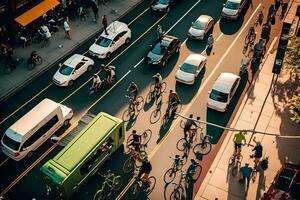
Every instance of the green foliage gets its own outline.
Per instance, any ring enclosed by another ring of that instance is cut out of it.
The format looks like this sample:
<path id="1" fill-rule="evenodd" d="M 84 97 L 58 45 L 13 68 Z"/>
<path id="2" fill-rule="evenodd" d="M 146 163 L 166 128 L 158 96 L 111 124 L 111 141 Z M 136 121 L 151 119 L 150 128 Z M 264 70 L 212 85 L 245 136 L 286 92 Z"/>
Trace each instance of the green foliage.
<path id="1" fill-rule="evenodd" d="M 296 73 L 300 73 L 300 37 L 299 37 L 294 36 L 289 38 L 290 40 L 288 45 L 287 48 L 285 55 L 284 64 L 287 68 L 291 69 L 292 71 Z"/>
<path id="2" fill-rule="evenodd" d="M 292 103 L 290 107 L 291 115 L 292 113 L 291 119 L 297 123 L 300 124 L 300 92 L 298 95 L 294 95 L 292 101 Z"/>

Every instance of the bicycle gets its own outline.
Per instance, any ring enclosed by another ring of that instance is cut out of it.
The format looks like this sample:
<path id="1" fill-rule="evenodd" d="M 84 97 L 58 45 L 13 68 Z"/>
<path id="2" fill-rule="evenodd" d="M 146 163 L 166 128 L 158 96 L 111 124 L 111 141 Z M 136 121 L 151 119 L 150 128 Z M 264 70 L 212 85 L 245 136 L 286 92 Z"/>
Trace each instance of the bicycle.
<path id="1" fill-rule="evenodd" d="M 175 178 L 176 176 L 177 171 L 181 170 L 183 166 L 183 161 L 184 160 L 180 159 L 179 155 L 176 155 L 174 159 L 171 157 L 168 158 L 175 160 L 174 161 L 172 164 L 172 167 L 166 171 L 166 173 L 164 175 L 164 182 L 167 184 L 171 183 Z"/>
<path id="2" fill-rule="evenodd" d="M 102 183 L 101 187 L 95 194 L 93 198 L 95 200 L 103 200 L 109 196 L 110 196 L 111 193 L 113 189 L 113 191 L 117 191 L 121 188 L 122 184 L 122 180 L 121 176 L 117 175 L 117 176 L 109 170 L 108 171 L 106 175 L 101 175 L 100 173 L 100 176 L 104 178 L 104 182 Z M 109 187 L 109 193 L 107 193 L 107 187 Z"/>
<path id="3" fill-rule="evenodd" d="M 180 169 L 181 173 L 180 179 L 178 183 L 179 184 L 173 183 L 172 184 L 174 185 L 174 189 L 172 193 L 170 195 L 170 200 L 180 200 L 185 199 L 184 196 L 184 187 L 182 185 L 183 180 L 186 180 L 186 173 L 185 173 L 181 170 Z"/>
<path id="4" fill-rule="evenodd" d="M 200 176 L 200 175 L 202 171 L 202 167 L 199 163 L 195 162 L 187 169 L 186 176 L 186 183 L 191 184 L 197 181 Z"/>
<path id="5" fill-rule="evenodd" d="M 160 118 L 161 114 L 161 109 L 162 101 L 160 101 L 156 106 L 155 110 L 151 113 L 150 118 L 150 123 L 153 124 L 157 122 Z"/>
<path id="6" fill-rule="evenodd" d="M 140 144 L 139 151 L 138 151 L 134 153 L 132 151 L 134 150 L 130 148 L 130 150 L 124 154 L 130 154 L 130 157 L 125 161 L 123 165 L 123 169 L 124 173 L 128 173 L 132 171 L 133 169 L 137 167 L 136 163 L 136 159 L 137 160 L 141 161 L 144 160 L 147 155 L 146 149 L 147 145 L 148 144 Z"/>
<path id="7" fill-rule="evenodd" d="M 262 25 L 264 16 L 262 10 L 260 10 L 259 14 L 257 16 L 255 23 L 254 24 L 256 28 L 257 26 L 259 25 L 257 24 Z"/>
<path id="8" fill-rule="evenodd" d="M 130 199 L 137 199 L 142 189 L 145 193 L 146 192 L 147 197 L 151 192 L 152 192 L 156 184 L 156 178 L 154 176 L 150 176 L 149 178 L 148 176 L 147 182 L 144 181 L 138 177 L 135 177 L 135 180 L 132 186 L 131 187 L 130 195 Z"/>
<path id="9" fill-rule="evenodd" d="M 162 119 L 163 126 L 164 124 L 165 126 L 168 122 L 171 116 L 175 114 L 175 113 L 179 113 L 181 110 L 182 106 L 179 100 L 178 102 L 174 102 L 170 104 L 169 103 L 168 101 L 168 106 L 166 111 Z"/>
<path id="10" fill-rule="evenodd" d="M 250 28 L 249 31 L 246 36 L 245 39 L 245 41 L 243 49 L 243 54 L 247 54 L 246 53 L 248 49 L 248 47 L 252 47 L 255 41 L 256 36 L 256 32 L 255 31 L 252 35 L 250 32 Z"/>
<path id="11" fill-rule="evenodd" d="M 28 63 L 28 69 L 31 70 L 35 68 L 37 66 L 42 64 L 43 60 L 41 56 L 39 55 L 37 55 L 34 59 L 34 63 Z"/>
<path id="12" fill-rule="evenodd" d="M 141 144 L 143 145 L 147 145 L 150 140 L 152 136 L 152 131 L 150 129 L 146 129 L 140 136 L 141 136 Z M 126 145 L 128 148 L 129 144 L 133 141 L 133 133 L 132 135 L 131 133 L 127 139 Z"/>
<path id="13" fill-rule="evenodd" d="M 123 121 L 125 121 L 126 122 L 130 120 L 133 115 L 135 115 L 136 111 L 138 111 L 138 112 L 142 109 L 144 104 L 144 100 L 142 96 L 137 96 L 135 100 L 133 100 L 133 97 L 126 95 L 124 96 L 127 98 L 129 98 L 129 105 L 128 109 L 125 110 L 122 116 Z"/>
<path id="14" fill-rule="evenodd" d="M 259 161 L 256 168 L 254 168 L 252 172 L 250 177 L 252 180 L 252 182 L 255 182 L 258 171 L 259 173 L 260 168 L 264 170 L 266 170 L 268 167 L 268 158 L 270 157 L 266 156 L 268 157 L 264 157 L 261 161 L 260 159 Z M 250 158 L 253 158 L 254 156 L 255 155 L 250 155 Z M 265 165 L 267 166 L 264 166 Z"/>
<path id="15" fill-rule="evenodd" d="M 212 149 L 212 145 L 210 141 L 213 137 L 208 135 L 205 135 L 203 139 L 202 139 L 200 143 L 196 144 L 193 149 L 193 151 L 195 155 L 199 154 L 199 153 L 203 155 L 207 155 L 211 150 Z"/>
<path id="16" fill-rule="evenodd" d="M 150 90 L 146 97 L 146 103 L 148 103 L 152 101 L 152 99 L 156 98 L 155 99 L 155 103 L 158 104 L 159 104 L 159 101 L 160 103 L 162 99 L 162 95 L 165 91 L 166 87 L 166 82 L 162 82 L 160 86 L 161 87 L 156 87 L 155 83 L 150 86 Z"/>
<path id="17" fill-rule="evenodd" d="M 88 13 L 87 9 L 82 7 L 83 6 L 80 6 L 77 11 L 79 18 L 82 22 L 86 21 L 87 16 L 88 18 Z"/>
<path id="18" fill-rule="evenodd" d="M 192 131 L 190 136 L 190 134 L 187 135 L 188 138 L 185 140 L 191 140 L 192 138 L 193 143 L 196 139 L 196 137 L 198 129 L 200 129 L 201 133 L 203 131 L 202 127 L 201 127 L 199 122 L 195 121 L 196 125 L 196 127 L 194 128 L 189 129 Z M 183 130 L 185 127 L 185 125 L 186 121 L 182 120 L 181 119 L 180 126 Z M 201 119 L 199 118 L 201 117 L 197 117 L 197 120 Z M 202 138 L 202 133 L 201 136 Z M 202 139 L 201 137 L 200 139 Z"/>

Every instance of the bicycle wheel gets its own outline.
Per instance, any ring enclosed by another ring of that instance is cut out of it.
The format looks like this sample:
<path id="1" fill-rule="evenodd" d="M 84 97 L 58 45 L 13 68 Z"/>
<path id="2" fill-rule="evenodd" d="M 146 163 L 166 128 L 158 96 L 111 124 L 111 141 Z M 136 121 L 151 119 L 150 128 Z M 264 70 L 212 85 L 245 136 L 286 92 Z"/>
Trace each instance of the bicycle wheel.
<path id="1" fill-rule="evenodd" d="M 229 159 L 228 164 L 229 166 L 233 164 L 235 160 L 235 156 L 233 154 Z"/>
<path id="2" fill-rule="evenodd" d="M 132 199 L 138 199 L 141 189 L 138 182 L 136 180 L 131 187 L 130 192 L 129 198 Z"/>
<path id="3" fill-rule="evenodd" d="M 211 150 L 212 146 L 211 143 L 207 142 L 202 142 L 204 143 L 200 143 L 194 146 L 193 150 L 194 154 L 199 154 L 199 153 L 203 155 L 207 155 Z"/>
<path id="4" fill-rule="evenodd" d="M 115 179 L 113 185 L 112 183 L 112 188 L 114 191 L 118 191 L 122 186 L 123 182 L 123 180 L 121 176 L 119 176 L 119 177 Z"/>
<path id="5" fill-rule="evenodd" d="M 161 110 L 158 110 L 156 109 L 151 113 L 150 118 L 150 123 L 153 124 L 157 122 L 160 118 L 161 114 Z"/>
<path id="6" fill-rule="evenodd" d="M 156 184 L 156 178 L 154 176 L 150 176 L 148 179 L 149 185 L 148 184 L 146 190 L 147 196 L 152 192 Z"/>
<path id="7" fill-rule="evenodd" d="M 105 194 L 103 190 L 100 190 L 95 193 L 97 194 L 95 194 L 93 199 L 96 200 L 104 200 L 105 198 Z"/>
<path id="8" fill-rule="evenodd" d="M 126 145 L 128 148 L 129 144 L 133 141 L 133 134 L 130 134 L 128 138 L 127 137 Z"/>
<path id="9" fill-rule="evenodd" d="M 164 82 L 161 84 L 160 95 L 164 92 L 165 92 L 167 84 L 166 86 L 166 82 Z"/>
<path id="10" fill-rule="evenodd" d="M 185 138 L 181 138 L 177 143 L 176 146 L 179 151 L 184 151 L 187 145 L 187 142 Z"/>
<path id="11" fill-rule="evenodd" d="M 164 175 L 164 181 L 166 184 L 170 184 L 175 178 L 176 174 L 175 170 L 173 168 L 169 168 L 171 169 L 168 169 L 166 173 Z"/>
<path id="12" fill-rule="evenodd" d="M 39 55 L 36 59 L 36 63 L 34 64 L 38 65 L 41 65 L 43 61 L 42 57 L 40 56 Z"/>
<path id="13" fill-rule="evenodd" d="M 180 125 L 181 128 L 184 129 L 186 121 L 185 120 L 181 120 Z"/>
<path id="14" fill-rule="evenodd" d="M 143 108 L 144 104 L 144 100 L 142 96 L 138 96 L 136 99 L 136 103 L 137 102 L 135 106 L 136 106 L 136 110 L 139 111 Z"/>
<path id="15" fill-rule="evenodd" d="M 151 91 L 147 94 L 146 99 L 146 103 L 150 103 L 152 101 L 153 97 L 153 92 Z"/>
<path id="16" fill-rule="evenodd" d="M 248 43 L 245 43 L 243 49 L 243 54 L 247 54 L 246 53 L 248 49 Z"/>
<path id="17" fill-rule="evenodd" d="M 195 182 L 196 181 L 197 181 L 200 176 L 200 175 L 202 171 L 202 166 L 201 165 L 197 165 L 195 168 L 193 173 L 191 177 L 191 180 Z"/>
<path id="18" fill-rule="evenodd" d="M 132 171 L 133 170 L 135 165 L 135 161 L 131 158 L 129 158 L 124 162 L 123 167 L 123 169 L 124 173 L 128 173 Z"/>
<path id="19" fill-rule="evenodd" d="M 149 129 L 148 129 L 144 131 L 141 136 L 142 138 L 142 139 L 141 143 L 146 145 L 150 140 L 152 136 L 152 131 Z"/>
<path id="20" fill-rule="evenodd" d="M 175 111 L 174 109 L 172 112 L 180 113 L 180 112 L 182 108 L 182 106 L 179 102 Z"/>
<path id="21" fill-rule="evenodd" d="M 180 185 L 171 193 L 170 198 L 170 200 L 182 200 L 183 198 L 183 194 L 184 190 L 182 186 Z"/>
<path id="22" fill-rule="evenodd" d="M 162 103 L 162 93 L 161 93 L 157 95 L 155 99 L 155 104 L 157 105 L 161 103 Z"/>
<path id="23" fill-rule="evenodd" d="M 238 165 L 237 167 L 238 164 L 234 166 L 231 170 L 231 174 L 235 177 L 237 176 L 238 172 Z"/>
<path id="24" fill-rule="evenodd" d="M 122 117 L 122 118 L 124 122 L 128 122 L 129 121 L 131 117 L 131 113 L 130 113 L 129 109 L 126 109 L 123 114 Z"/>
<path id="25" fill-rule="evenodd" d="M 248 32 L 245 38 L 244 44 L 247 45 L 248 45 L 250 41 L 250 36 Z"/>

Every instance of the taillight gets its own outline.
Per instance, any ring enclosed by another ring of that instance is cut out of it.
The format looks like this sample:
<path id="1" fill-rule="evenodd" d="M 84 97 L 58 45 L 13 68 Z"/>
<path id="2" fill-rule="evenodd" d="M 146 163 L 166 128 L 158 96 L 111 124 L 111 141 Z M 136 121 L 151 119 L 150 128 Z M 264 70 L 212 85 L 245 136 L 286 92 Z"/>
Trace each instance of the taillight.
<path id="1" fill-rule="evenodd" d="M 19 152 L 15 152 L 14 155 L 15 157 L 16 155 L 16 157 L 20 155 L 20 153 Z"/>

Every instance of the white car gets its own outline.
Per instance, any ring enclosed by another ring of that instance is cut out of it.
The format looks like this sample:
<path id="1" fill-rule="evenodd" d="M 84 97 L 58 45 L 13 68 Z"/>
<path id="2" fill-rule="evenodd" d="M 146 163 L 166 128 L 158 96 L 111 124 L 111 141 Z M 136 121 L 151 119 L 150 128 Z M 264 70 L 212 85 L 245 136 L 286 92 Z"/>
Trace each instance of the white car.
<path id="1" fill-rule="evenodd" d="M 56 73 L 55 73 L 53 77 L 53 81 L 56 85 L 61 86 L 69 86 L 73 85 L 74 81 L 85 72 L 87 71 L 91 71 L 95 62 L 92 59 L 82 55 L 76 54 L 75 54 L 68 58 L 63 64 L 59 63 L 60 66 Z"/>
<path id="2" fill-rule="evenodd" d="M 209 92 L 208 103 L 208 107 L 215 110 L 222 112 L 226 111 L 229 104 L 237 89 L 240 82 L 240 77 L 234 74 L 226 72 L 225 72 L 220 74 L 220 75 L 214 84 L 212 89 L 210 93 Z"/>
<path id="3" fill-rule="evenodd" d="M 131 36 L 131 31 L 128 26 L 124 23 L 119 21 L 113 21 L 107 28 L 108 35 L 106 35 L 105 31 L 103 31 L 99 38 L 95 40 L 95 43 L 90 46 L 89 51 L 90 55 L 93 56 L 100 58 L 100 59 L 109 58 L 111 54 L 121 46 L 124 44 L 128 44 L 130 42 Z"/>
<path id="4" fill-rule="evenodd" d="M 182 65 L 180 65 L 175 77 L 176 81 L 186 84 L 192 85 L 193 84 L 194 84 L 196 78 L 202 69 L 205 65 L 207 61 L 207 59 L 205 56 L 198 54 L 192 54 L 188 56 Z"/>
<path id="5" fill-rule="evenodd" d="M 212 17 L 207 15 L 200 15 L 195 22 L 192 22 L 192 26 L 190 28 L 188 32 L 188 36 L 193 39 L 203 40 L 203 39 L 208 31 L 213 27 L 214 23 L 214 21 Z"/>
<path id="6" fill-rule="evenodd" d="M 235 20 L 237 19 L 242 10 L 245 6 L 248 1 L 249 0 L 227 0 L 222 10 L 221 17 L 223 18 Z"/>

